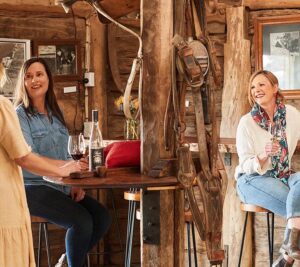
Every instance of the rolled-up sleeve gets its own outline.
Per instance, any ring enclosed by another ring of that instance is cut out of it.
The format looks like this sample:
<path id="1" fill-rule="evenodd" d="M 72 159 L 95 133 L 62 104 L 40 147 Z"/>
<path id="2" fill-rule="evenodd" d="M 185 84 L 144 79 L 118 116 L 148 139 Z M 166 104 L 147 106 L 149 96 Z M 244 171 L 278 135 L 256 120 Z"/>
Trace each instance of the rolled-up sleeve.
<path id="1" fill-rule="evenodd" d="M 257 173 L 261 175 L 265 174 L 271 168 L 271 164 L 270 157 L 267 161 L 261 168 L 261 166 L 258 159 L 258 155 L 262 154 L 264 152 L 264 148 L 262 146 L 261 151 L 255 151 L 255 148 L 253 136 L 250 135 L 244 120 L 241 120 L 237 128 L 236 141 L 237 152 L 239 157 L 239 170 L 247 174 Z"/>

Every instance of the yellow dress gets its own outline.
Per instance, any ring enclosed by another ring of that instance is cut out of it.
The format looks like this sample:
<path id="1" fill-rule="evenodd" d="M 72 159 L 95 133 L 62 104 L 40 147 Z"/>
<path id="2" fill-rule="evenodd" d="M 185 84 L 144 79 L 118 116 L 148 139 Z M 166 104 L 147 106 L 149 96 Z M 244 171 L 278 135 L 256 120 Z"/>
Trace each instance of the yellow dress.
<path id="1" fill-rule="evenodd" d="M 14 159 L 22 157 L 30 153 L 30 149 L 24 140 L 16 114 L 10 101 L 2 96 L 0 96 L 0 267 L 35 267 L 33 245 L 30 218 L 29 211 L 27 205 L 25 191 L 22 174 L 20 167 L 15 163 Z"/>

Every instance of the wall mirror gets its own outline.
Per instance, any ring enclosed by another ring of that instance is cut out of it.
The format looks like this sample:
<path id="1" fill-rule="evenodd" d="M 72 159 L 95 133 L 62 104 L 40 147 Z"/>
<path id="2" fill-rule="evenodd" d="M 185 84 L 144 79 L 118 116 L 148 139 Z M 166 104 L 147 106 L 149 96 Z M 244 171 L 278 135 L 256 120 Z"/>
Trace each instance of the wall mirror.
<path id="1" fill-rule="evenodd" d="M 256 70 L 263 69 L 269 70 L 275 74 L 279 81 L 279 86 L 286 98 L 291 99 L 300 99 L 300 15 L 295 16 L 265 17 L 255 19 L 255 32 L 254 36 L 255 44 Z"/>

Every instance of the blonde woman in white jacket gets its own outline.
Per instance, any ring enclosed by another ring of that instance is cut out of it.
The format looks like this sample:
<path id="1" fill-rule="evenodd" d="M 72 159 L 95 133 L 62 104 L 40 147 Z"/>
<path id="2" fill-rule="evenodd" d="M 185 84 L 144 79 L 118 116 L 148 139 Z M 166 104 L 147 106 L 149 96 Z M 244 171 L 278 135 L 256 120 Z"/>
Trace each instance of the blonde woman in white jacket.
<path id="1" fill-rule="evenodd" d="M 254 204 L 261 206 L 287 219 L 287 226 L 284 241 L 280 250 L 282 254 L 272 265 L 274 267 L 289 267 L 293 265 L 295 259 L 300 260 L 299 240 L 300 232 L 300 173 L 293 173 L 291 170 L 291 159 L 293 155 L 300 137 L 300 114 L 297 109 L 289 105 L 284 104 L 283 97 L 279 90 L 278 84 L 278 80 L 274 74 L 265 70 L 261 70 L 254 73 L 250 79 L 248 93 L 248 97 L 252 108 L 250 112 L 242 117 L 239 123 L 237 131 L 236 140 L 237 150 L 239 158 L 239 164 L 236 170 L 237 187 L 237 191 L 241 200 L 245 203 Z"/>

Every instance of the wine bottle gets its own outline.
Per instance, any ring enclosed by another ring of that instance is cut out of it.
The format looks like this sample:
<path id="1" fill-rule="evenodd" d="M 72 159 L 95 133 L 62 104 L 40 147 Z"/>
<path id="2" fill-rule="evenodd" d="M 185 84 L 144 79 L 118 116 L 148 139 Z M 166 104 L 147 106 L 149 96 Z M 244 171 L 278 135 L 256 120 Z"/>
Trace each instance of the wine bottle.
<path id="1" fill-rule="evenodd" d="M 99 166 L 104 166 L 104 162 L 103 141 L 102 136 L 98 123 L 98 110 L 92 110 L 92 126 L 90 138 L 89 143 L 89 169 L 90 171 L 94 171 Z"/>

